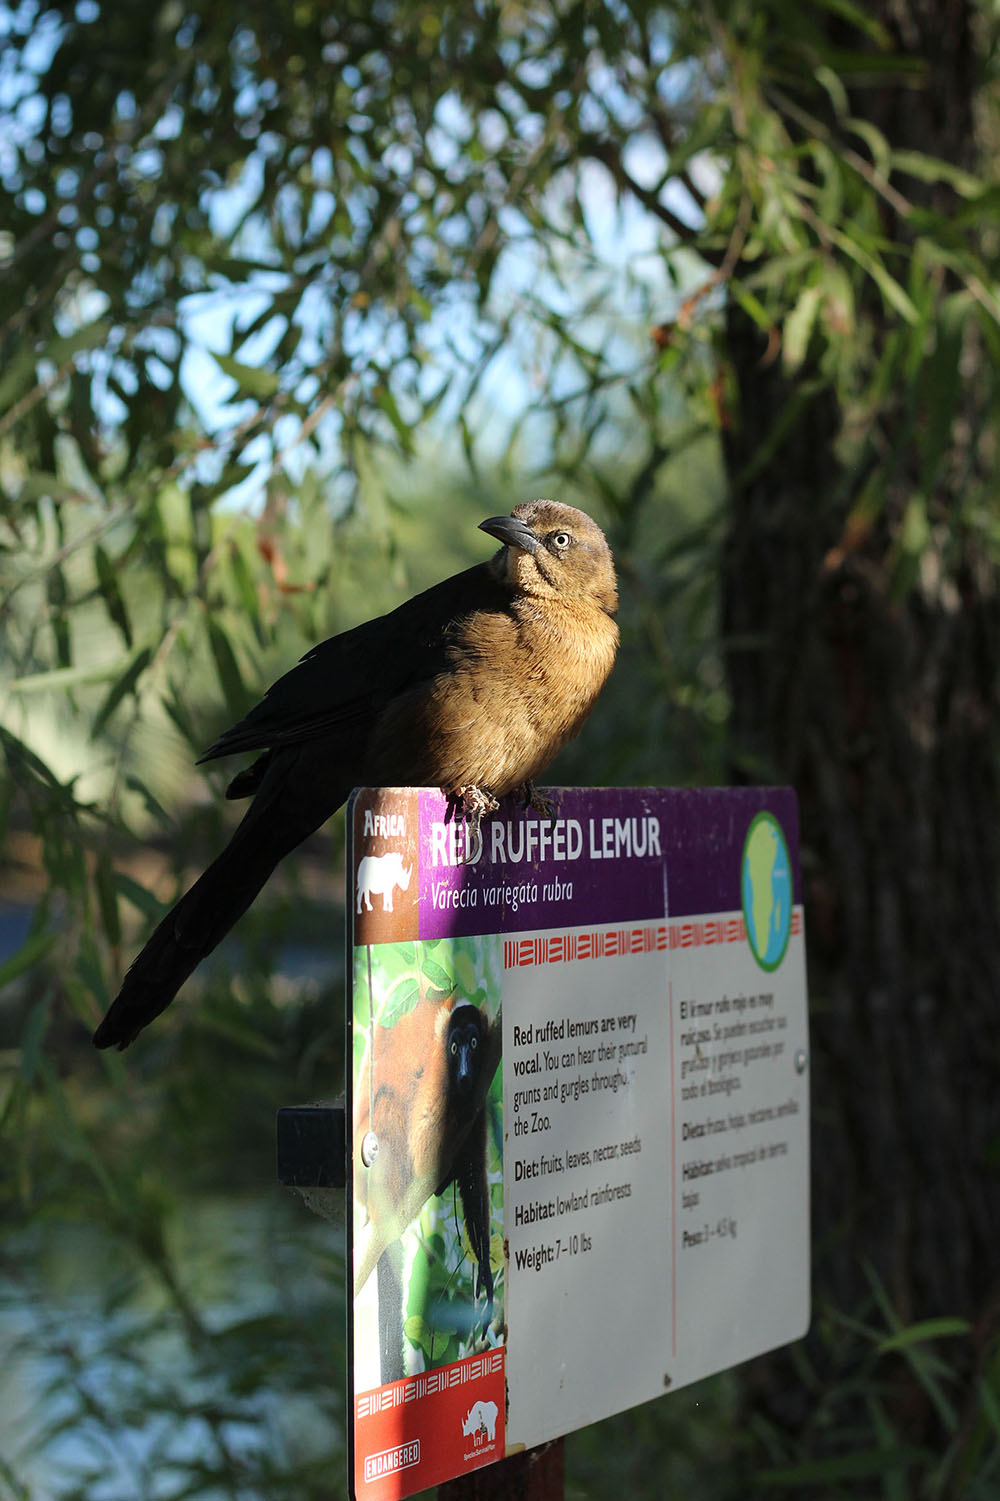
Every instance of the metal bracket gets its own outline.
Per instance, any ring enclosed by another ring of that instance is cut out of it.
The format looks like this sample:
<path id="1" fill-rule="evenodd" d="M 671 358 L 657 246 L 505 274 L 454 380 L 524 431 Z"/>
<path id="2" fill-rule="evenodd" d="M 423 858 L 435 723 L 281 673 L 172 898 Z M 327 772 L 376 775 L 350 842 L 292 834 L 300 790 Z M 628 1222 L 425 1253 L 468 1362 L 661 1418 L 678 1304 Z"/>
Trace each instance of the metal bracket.
<path id="1" fill-rule="evenodd" d="M 308 1207 L 322 1217 L 338 1222 L 343 1220 L 347 1164 L 346 1113 L 343 1103 L 284 1107 L 278 1110 L 276 1120 L 277 1175 L 279 1182 L 298 1191 Z"/>

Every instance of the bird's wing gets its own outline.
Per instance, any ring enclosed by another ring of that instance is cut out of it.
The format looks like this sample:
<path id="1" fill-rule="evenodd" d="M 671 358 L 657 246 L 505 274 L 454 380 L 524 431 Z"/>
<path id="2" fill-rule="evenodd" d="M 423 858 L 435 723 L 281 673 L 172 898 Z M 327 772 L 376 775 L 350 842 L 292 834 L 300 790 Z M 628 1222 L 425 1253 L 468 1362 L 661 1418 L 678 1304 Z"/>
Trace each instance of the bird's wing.
<path id="1" fill-rule="evenodd" d="M 362 737 L 387 703 L 399 692 L 434 677 L 448 666 L 447 648 L 464 619 L 475 610 L 504 610 L 509 604 L 509 594 L 486 564 L 479 564 L 430 588 L 389 613 L 320 643 L 270 687 L 262 699 L 243 719 L 222 734 L 199 759 L 199 763 L 236 753 L 287 745 L 324 734 L 347 730 Z"/>

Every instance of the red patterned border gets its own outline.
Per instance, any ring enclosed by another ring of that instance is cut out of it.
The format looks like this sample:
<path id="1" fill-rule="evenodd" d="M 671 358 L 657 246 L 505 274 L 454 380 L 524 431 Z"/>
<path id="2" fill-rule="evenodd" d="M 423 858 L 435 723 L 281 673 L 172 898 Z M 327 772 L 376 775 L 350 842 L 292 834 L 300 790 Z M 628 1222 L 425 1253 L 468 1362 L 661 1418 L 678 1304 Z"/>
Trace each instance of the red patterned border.
<path id="1" fill-rule="evenodd" d="M 480 1356 L 468 1357 L 461 1361 L 356 1395 L 356 1419 L 362 1419 L 382 1411 L 432 1396 L 440 1391 L 493 1374 L 503 1369 L 504 1353 L 502 1346 Z"/>
<path id="2" fill-rule="evenodd" d="M 611 928 L 519 939 L 513 938 L 504 940 L 504 969 L 527 966 L 614 957 L 640 953 L 747 941 L 745 922 L 741 915 L 735 916 L 688 920 L 629 928 Z M 803 926 L 801 909 L 794 908 L 791 919 L 791 934 L 800 934 Z"/>

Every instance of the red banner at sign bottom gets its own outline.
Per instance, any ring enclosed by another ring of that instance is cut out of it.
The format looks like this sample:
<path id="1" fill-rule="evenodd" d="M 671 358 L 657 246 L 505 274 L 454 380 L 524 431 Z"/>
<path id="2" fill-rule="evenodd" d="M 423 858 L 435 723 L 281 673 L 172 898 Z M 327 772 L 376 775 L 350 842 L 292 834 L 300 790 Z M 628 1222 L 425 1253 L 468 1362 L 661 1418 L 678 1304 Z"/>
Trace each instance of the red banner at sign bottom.
<path id="1" fill-rule="evenodd" d="M 355 1494 L 366 1501 L 393 1501 L 504 1457 L 505 1388 L 503 1347 L 360 1394 L 355 1397 Z"/>

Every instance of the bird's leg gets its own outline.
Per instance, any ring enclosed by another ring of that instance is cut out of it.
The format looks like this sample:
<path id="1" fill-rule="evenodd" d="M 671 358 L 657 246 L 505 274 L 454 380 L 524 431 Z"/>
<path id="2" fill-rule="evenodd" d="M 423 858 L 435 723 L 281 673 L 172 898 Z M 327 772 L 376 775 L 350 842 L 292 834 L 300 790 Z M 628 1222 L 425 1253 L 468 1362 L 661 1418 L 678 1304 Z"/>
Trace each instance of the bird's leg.
<path id="1" fill-rule="evenodd" d="M 531 781 L 525 781 L 516 790 L 516 795 L 522 799 L 522 805 L 525 810 L 530 808 L 537 812 L 551 822 L 555 821 L 556 813 L 555 806 L 551 801 L 535 788 Z"/>
<path id="2" fill-rule="evenodd" d="M 450 789 L 443 789 L 447 800 L 445 823 L 458 816 L 464 820 L 466 828 L 466 855 L 463 863 L 473 863 L 478 859 L 482 845 L 480 827 L 482 818 L 496 812 L 500 802 L 486 789 L 473 784 Z"/>
<path id="3" fill-rule="evenodd" d="M 499 807 L 499 801 L 486 789 L 473 784 L 444 790 L 448 803 L 446 822 L 459 815 L 468 823 L 477 829 L 483 816 L 496 812 Z"/>

